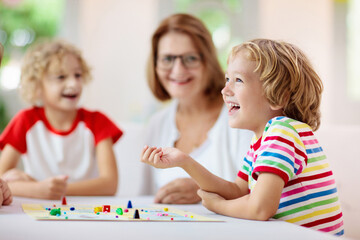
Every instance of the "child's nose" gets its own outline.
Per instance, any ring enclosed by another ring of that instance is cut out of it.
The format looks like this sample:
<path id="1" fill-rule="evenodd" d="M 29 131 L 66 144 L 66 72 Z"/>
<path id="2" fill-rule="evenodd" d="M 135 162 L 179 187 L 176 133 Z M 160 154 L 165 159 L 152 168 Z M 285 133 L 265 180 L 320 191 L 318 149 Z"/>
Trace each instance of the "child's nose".
<path id="1" fill-rule="evenodd" d="M 80 85 L 81 84 L 81 80 L 80 80 L 73 76 L 74 77 L 69 77 L 68 81 L 67 82 L 67 86 L 70 87 L 76 87 Z"/>
<path id="2" fill-rule="evenodd" d="M 230 88 L 230 83 L 226 83 L 224 87 L 221 91 L 222 95 L 226 95 L 228 96 L 233 95 L 233 93 Z"/>

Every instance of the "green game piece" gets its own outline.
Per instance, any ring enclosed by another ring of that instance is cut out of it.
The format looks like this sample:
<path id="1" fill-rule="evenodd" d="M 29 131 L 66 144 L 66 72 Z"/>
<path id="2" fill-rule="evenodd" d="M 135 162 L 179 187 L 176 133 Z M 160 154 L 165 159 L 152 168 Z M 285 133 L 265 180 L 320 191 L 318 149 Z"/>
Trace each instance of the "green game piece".
<path id="1" fill-rule="evenodd" d="M 116 213 L 119 215 L 123 215 L 123 212 L 122 208 L 117 208 Z"/>
<path id="2" fill-rule="evenodd" d="M 56 215 L 60 216 L 61 215 L 61 211 L 60 208 L 55 209 L 57 208 L 55 208 L 50 211 L 50 215 L 56 216 Z"/>
<path id="3" fill-rule="evenodd" d="M 68 216 L 66 216 L 65 219 L 68 219 Z"/>

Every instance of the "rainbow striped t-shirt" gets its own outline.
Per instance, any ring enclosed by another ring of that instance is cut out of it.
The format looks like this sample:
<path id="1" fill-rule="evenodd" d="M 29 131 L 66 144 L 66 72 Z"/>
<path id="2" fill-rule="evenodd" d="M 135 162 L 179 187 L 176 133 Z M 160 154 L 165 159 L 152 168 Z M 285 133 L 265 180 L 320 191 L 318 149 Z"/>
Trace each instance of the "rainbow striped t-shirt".
<path id="1" fill-rule="evenodd" d="M 254 136 L 252 142 L 251 147 L 244 159 L 243 168 L 239 171 L 238 176 L 248 182 L 250 192 L 254 188 L 259 173 L 264 172 L 268 172 L 276 174 L 284 180 L 285 184 L 281 197 L 278 209 L 273 218 L 297 224 L 302 226 L 337 235 L 344 235 L 343 218 L 334 177 L 322 148 L 319 144 L 311 129 L 307 124 L 285 117 L 275 117 L 268 122 L 262 136 L 259 140 Z"/>

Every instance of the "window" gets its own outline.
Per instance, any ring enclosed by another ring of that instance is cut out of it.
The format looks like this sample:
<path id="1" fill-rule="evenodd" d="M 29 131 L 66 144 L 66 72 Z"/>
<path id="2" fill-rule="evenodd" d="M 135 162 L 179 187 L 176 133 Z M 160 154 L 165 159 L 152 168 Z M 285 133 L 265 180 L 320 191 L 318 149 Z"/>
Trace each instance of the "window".
<path id="1" fill-rule="evenodd" d="M 14 1 L 4 0 L 0 2 L 0 41 L 4 48 L 4 54 L 1 65 L 0 72 L 0 134 L 7 124 L 10 117 L 15 114 L 20 107 L 17 96 L 16 88 L 18 87 L 20 79 L 20 63 L 26 49 L 39 38 L 47 37 L 49 38 L 56 35 L 61 22 L 64 10 L 64 0 L 53 0 L 49 1 L 37 0 L 18 0 Z"/>
<path id="2" fill-rule="evenodd" d="M 61 18 L 63 14 L 64 0 L 58 0 L 47 1 L 39 0 L 19 0 L 17 1 L 0 1 L 0 14 L 1 18 L 0 25 L 0 41 L 5 49 L 4 53 L 0 78 L 0 87 L 4 90 L 11 90 L 17 88 L 20 74 L 19 63 L 25 50 L 30 45 L 39 38 L 46 37 L 52 37 L 56 35 Z"/>
<path id="3" fill-rule="evenodd" d="M 240 24 L 241 23 L 242 1 L 238 0 L 174 0 L 174 8 L 175 12 L 184 12 L 195 15 L 202 20 L 210 31 L 215 45 L 218 51 L 219 61 L 225 70 L 227 57 L 232 47 L 242 42 Z"/>

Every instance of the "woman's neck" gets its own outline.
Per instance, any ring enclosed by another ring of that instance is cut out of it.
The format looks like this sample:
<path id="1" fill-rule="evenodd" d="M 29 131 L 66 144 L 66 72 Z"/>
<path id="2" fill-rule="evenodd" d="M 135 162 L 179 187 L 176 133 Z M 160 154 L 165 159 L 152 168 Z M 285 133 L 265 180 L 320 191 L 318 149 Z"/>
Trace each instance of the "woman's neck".
<path id="1" fill-rule="evenodd" d="M 179 133 L 179 137 L 173 145 L 184 152 L 189 154 L 205 142 L 208 137 L 208 133 L 216 122 L 221 112 L 223 102 L 221 98 L 211 100 L 204 98 L 198 99 L 192 99 L 192 102 L 186 101 L 179 101 L 178 108 L 176 114 L 176 126 Z"/>
<path id="2" fill-rule="evenodd" d="M 222 98 L 209 99 L 209 98 L 202 96 L 195 99 L 187 99 L 179 100 L 177 112 L 179 114 L 187 115 L 202 114 L 205 112 L 209 112 L 209 110 L 217 109 L 221 109 L 223 102 Z"/>
<path id="3" fill-rule="evenodd" d="M 61 111 L 48 108 L 44 107 L 45 117 L 46 115 L 47 120 L 52 127 L 57 130 L 61 131 L 65 131 L 69 130 L 72 126 L 75 119 L 77 115 L 77 109 L 72 111 Z"/>

